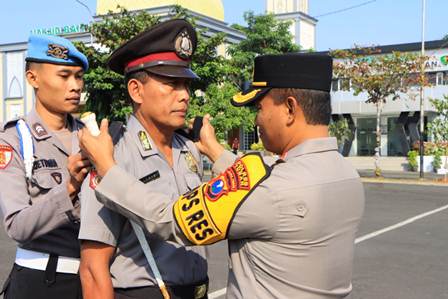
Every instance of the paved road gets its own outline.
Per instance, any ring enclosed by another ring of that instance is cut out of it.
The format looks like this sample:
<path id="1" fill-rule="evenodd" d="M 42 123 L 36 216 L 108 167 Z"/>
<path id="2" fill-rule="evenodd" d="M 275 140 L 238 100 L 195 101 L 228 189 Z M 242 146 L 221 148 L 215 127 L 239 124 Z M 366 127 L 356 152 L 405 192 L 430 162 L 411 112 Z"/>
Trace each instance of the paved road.
<path id="1" fill-rule="evenodd" d="M 448 299 L 448 187 L 436 187 L 382 184 L 365 184 L 367 198 L 365 215 L 361 225 L 357 240 L 355 261 L 352 299 Z M 210 260 L 211 298 L 225 298 L 221 294 L 226 285 L 227 267 L 227 249 L 225 243 L 213 245 L 209 248 Z M 6 236 L 2 230 L 0 236 L 0 281 L 4 280 L 9 270 L 14 253 L 13 244 Z M 433 214 L 424 214 L 428 212 Z"/>

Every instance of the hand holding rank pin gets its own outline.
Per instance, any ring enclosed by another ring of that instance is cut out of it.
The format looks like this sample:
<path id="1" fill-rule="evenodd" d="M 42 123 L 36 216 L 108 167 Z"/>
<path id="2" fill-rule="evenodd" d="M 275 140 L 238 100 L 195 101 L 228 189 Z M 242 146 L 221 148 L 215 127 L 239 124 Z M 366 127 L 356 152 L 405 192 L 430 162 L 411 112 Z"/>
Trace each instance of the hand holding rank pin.
<path id="1" fill-rule="evenodd" d="M 108 131 L 109 123 L 107 119 L 102 119 L 99 130 L 95 118 L 95 113 L 89 113 L 89 114 L 81 116 L 81 120 L 87 126 L 78 133 L 81 149 L 87 156 L 95 167 L 99 176 L 104 176 L 110 168 L 116 164 L 113 155 L 113 143 Z"/>

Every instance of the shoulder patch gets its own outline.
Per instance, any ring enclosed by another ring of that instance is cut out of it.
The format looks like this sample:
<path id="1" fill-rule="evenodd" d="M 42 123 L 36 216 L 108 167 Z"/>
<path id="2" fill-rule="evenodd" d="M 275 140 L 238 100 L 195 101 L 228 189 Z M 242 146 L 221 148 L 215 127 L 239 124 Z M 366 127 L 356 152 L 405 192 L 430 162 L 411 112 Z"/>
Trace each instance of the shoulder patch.
<path id="1" fill-rule="evenodd" d="M 13 149 L 10 145 L 0 144 L 0 169 L 5 169 L 10 163 L 13 157 Z"/>
<path id="2" fill-rule="evenodd" d="M 238 160 L 222 174 L 206 183 L 203 184 L 180 197 L 175 203 L 173 207 L 174 218 L 185 236 L 192 244 L 199 245 L 211 244 L 226 238 L 232 221 L 240 206 L 248 197 L 255 188 L 270 175 L 270 168 L 263 161 L 261 156 L 255 153 L 251 153 L 244 156 Z"/>

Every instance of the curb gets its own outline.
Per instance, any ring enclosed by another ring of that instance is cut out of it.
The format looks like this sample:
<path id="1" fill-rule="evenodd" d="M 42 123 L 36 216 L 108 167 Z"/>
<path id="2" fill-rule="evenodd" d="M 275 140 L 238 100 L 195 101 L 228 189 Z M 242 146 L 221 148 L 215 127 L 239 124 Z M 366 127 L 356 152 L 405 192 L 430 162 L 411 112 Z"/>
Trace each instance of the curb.
<path id="1" fill-rule="evenodd" d="M 423 180 L 415 179 L 400 179 L 378 178 L 371 178 L 361 177 L 361 181 L 364 183 L 388 184 L 393 184 L 412 185 L 429 186 L 448 187 L 448 181 L 447 183 L 436 181 Z"/>

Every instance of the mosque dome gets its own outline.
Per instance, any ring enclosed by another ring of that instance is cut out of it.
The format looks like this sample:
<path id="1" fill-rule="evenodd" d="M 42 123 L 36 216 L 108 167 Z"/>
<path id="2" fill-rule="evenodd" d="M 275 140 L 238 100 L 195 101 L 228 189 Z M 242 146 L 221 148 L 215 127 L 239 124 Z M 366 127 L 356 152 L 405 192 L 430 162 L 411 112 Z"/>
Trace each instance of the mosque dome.
<path id="1" fill-rule="evenodd" d="M 224 21 L 224 8 L 221 0 L 97 0 L 97 6 L 96 15 L 104 15 L 108 13 L 108 11 L 116 11 L 117 5 L 124 7 L 128 10 L 140 10 L 173 5 L 179 5 L 185 8 L 220 21 Z"/>

